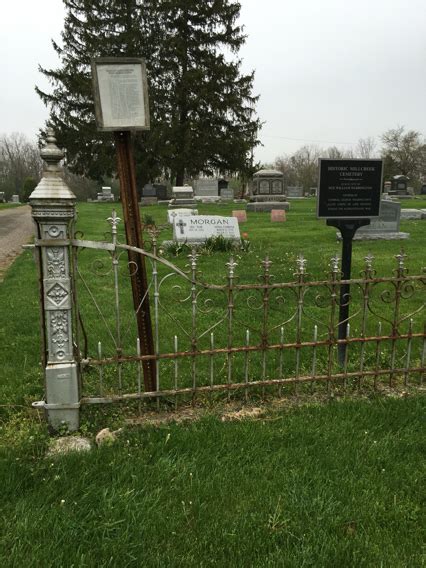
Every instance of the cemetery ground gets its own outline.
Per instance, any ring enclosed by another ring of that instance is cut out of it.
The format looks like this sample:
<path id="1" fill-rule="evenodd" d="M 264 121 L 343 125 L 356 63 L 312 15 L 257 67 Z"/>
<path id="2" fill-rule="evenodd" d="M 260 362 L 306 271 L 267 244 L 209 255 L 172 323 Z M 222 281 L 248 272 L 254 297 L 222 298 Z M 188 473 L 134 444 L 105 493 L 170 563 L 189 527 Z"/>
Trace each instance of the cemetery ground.
<path id="1" fill-rule="evenodd" d="M 156 420 L 154 410 L 136 425 L 125 421 L 134 416 L 135 407 L 118 405 L 84 409 L 81 433 L 92 438 L 102 427 L 123 428 L 116 442 L 85 453 L 46 457 L 49 441 L 43 417 L 30 408 L 31 402 L 43 398 L 40 358 L 38 284 L 31 252 L 26 250 L 12 265 L 0 286 L 0 342 L 1 442 L 0 483 L 2 487 L 0 541 L 0 561 L 3 566 L 269 566 L 421 566 L 424 429 L 424 397 L 418 381 L 407 387 L 399 383 L 391 390 L 385 383 L 377 394 L 366 383 L 359 393 L 356 388 L 344 395 L 338 388 L 329 393 L 319 384 L 295 394 L 290 387 L 277 399 L 277 389 L 253 393 L 247 406 L 238 396 L 228 405 L 223 397 L 197 401 L 195 407 L 184 404 L 178 421 Z M 315 201 L 310 199 L 292 203 L 285 223 L 270 223 L 269 214 L 250 214 L 240 229 L 251 243 L 248 252 L 235 252 L 239 277 L 255 279 L 266 254 L 273 260 L 271 271 L 278 281 L 292 281 L 297 253 L 303 252 L 308 261 L 307 270 L 316 280 L 325 277 L 330 256 L 341 251 L 332 228 L 315 219 Z M 389 276 L 396 265 L 394 257 L 403 245 L 410 273 L 421 274 L 425 259 L 426 221 L 401 221 L 401 230 L 411 233 L 409 241 L 354 242 L 353 277 L 364 268 L 363 258 L 371 251 L 375 257 L 374 267 L 380 275 Z M 104 240 L 112 204 L 78 204 L 78 229 L 84 231 L 84 239 Z M 220 282 L 230 253 L 218 252 L 199 258 L 204 281 Z M 197 205 L 200 213 L 226 215 L 239 206 L 235 205 Z M 160 206 L 143 207 L 141 215 L 150 215 L 159 224 L 165 223 L 167 210 Z M 188 262 L 185 254 L 167 259 L 182 267 Z M 100 301 L 107 302 L 107 292 L 98 282 Z M 426 208 L 426 200 L 416 200 L 415 207 Z M 164 239 L 171 237 L 171 229 L 165 230 Z"/>

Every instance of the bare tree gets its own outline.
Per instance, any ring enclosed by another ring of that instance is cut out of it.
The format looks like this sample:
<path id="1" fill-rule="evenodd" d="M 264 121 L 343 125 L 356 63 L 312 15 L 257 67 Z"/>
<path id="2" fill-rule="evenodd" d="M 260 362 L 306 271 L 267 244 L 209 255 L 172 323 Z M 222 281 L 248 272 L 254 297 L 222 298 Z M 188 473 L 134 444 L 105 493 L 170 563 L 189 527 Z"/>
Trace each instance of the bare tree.
<path id="1" fill-rule="evenodd" d="M 419 178 L 425 168 L 426 145 L 424 140 L 419 132 L 412 130 L 405 132 L 404 126 L 398 126 L 397 128 L 386 131 L 381 137 L 383 143 L 382 154 L 385 160 L 387 175 L 402 174 L 415 180 Z"/>
<path id="2" fill-rule="evenodd" d="M 372 137 L 368 137 L 366 138 L 361 138 L 359 139 L 355 149 L 355 153 L 356 157 L 364 159 L 371 159 L 376 157 L 376 153 L 377 147 L 375 139 Z"/>
<path id="3" fill-rule="evenodd" d="M 13 193 L 21 195 L 26 178 L 32 178 L 36 183 L 40 179 L 42 168 L 42 161 L 39 154 L 39 149 L 36 143 L 31 143 L 22 133 L 14 133 L 7 135 L 1 135 L 0 140 L 1 185 L 6 189 L 6 193 Z"/>
<path id="4" fill-rule="evenodd" d="M 297 183 L 302 186 L 307 191 L 311 187 L 317 185 L 318 173 L 318 160 L 324 153 L 317 145 L 304 145 L 290 158 L 290 163 L 294 171 Z"/>

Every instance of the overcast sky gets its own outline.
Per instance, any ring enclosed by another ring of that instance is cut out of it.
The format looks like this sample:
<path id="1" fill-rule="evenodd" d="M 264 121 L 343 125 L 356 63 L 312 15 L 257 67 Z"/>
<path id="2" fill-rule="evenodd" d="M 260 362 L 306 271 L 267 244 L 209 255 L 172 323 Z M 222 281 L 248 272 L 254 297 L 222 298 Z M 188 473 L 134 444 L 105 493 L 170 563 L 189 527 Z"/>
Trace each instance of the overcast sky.
<path id="1" fill-rule="evenodd" d="M 359 138 L 378 137 L 386 130 L 400 125 L 426 133 L 426 0 L 305 0 L 242 0 L 240 24 L 244 24 L 248 39 L 241 53 L 244 71 L 256 70 L 254 92 L 260 95 L 257 111 L 264 124 L 260 136 L 263 146 L 256 150 L 255 159 L 270 163 L 278 156 L 296 151 L 303 144 L 314 143 L 324 147 L 332 145 L 345 148 L 355 145 Z M 60 40 L 64 11 L 61 0 L 17 0 L 9 3 L 3 0 L 1 13 L 0 60 L 2 75 L 0 94 L 0 133 L 21 132 L 33 138 L 47 117 L 47 111 L 34 91 L 34 84 L 46 87 L 45 79 L 37 70 L 38 63 L 46 67 L 56 66 L 57 61 L 50 39 Z"/>

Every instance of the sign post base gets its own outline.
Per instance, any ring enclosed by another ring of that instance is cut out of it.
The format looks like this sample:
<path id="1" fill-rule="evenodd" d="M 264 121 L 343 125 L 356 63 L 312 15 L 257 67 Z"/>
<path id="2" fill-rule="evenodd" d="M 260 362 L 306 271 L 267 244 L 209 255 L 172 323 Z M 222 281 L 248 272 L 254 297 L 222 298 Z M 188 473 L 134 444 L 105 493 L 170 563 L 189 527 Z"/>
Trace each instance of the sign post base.
<path id="1" fill-rule="evenodd" d="M 339 229 L 342 237 L 342 280 L 349 280 L 351 277 L 352 241 L 357 229 L 370 224 L 370 219 L 357 219 L 353 220 L 331 219 L 327 219 L 327 225 L 335 227 Z M 339 312 L 338 339 L 344 341 L 347 337 L 347 327 L 349 315 L 350 295 L 350 285 L 346 283 L 341 285 L 340 290 Z M 338 348 L 338 359 L 340 367 L 344 365 L 347 346 L 346 343 L 339 343 Z"/>

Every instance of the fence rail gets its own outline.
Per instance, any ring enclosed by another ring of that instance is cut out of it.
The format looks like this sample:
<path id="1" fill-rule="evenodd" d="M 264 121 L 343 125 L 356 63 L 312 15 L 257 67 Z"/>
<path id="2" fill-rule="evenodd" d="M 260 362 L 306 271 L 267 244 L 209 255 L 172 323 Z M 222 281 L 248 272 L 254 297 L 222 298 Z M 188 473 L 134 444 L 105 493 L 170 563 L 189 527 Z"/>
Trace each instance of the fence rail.
<path id="1" fill-rule="evenodd" d="M 247 398 L 252 390 L 278 387 L 280 394 L 289 384 L 296 388 L 307 383 L 341 384 L 343 388 L 369 381 L 374 389 L 385 380 L 391 386 L 397 381 L 407 384 L 422 381 L 425 373 L 426 341 L 424 292 L 426 275 L 409 275 L 403 252 L 396 256 L 396 267 L 391 276 L 378 277 L 373 266 L 374 258 L 368 254 L 360 277 L 342 281 L 338 256 L 331 258 L 328 279 L 310 281 L 307 272 L 307 260 L 302 256 L 297 257 L 293 282 L 275 282 L 271 271 L 273 264 L 269 257 L 261 261 L 259 279 L 254 282 L 239 282 L 236 257 L 231 257 L 225 264 L 222 284 L 204 282 L 199 272 L 200 251 L 193 247 L 186 270 L 161 256 L 158 228 L 150 228 L 150 250 L 137 249 L 118 242 L 117 227 L 119 220 L 114 213 L 108 220 L 112 229 L 112 243 L 72 239 L 77 320 L 76 351 L 83 381 L 82 404 L 105 403 L 121 400 L 163 398 L 193 397 L 197 394 L 227 391 L 228 396 L 242 390 Z M 134 314 L 130 317 L 128 264 L 122 255 L 129 249 L 144 256 L 150 266 L 149 293 L 153 317 L 155 354 L 141 356 L 139 339 L 135 335 Z M 340 287 L 350 283 L 351 290 L 347 300 L 351 312 L 346 322 L 346 339 L 338 340 Z M 143 392 L 142 361 L 156 360 L 156 389 L 151 392 Z M 344 360 L 339 363 L 336 352 L 341 345 L 346 346 Z M 92 255 L 103 254 L 102 260 Z M 108 292 L 114 300 L 106 300 Z"/>

